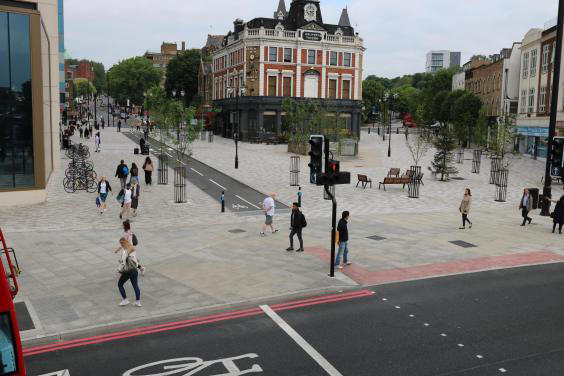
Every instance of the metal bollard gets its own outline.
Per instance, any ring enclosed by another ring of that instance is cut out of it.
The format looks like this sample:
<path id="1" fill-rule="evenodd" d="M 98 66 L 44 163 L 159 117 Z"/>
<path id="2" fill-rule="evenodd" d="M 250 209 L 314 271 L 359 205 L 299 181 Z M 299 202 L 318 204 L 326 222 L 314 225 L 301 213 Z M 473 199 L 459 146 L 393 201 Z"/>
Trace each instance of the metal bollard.
<path id="1" fill-rule="evenodd" d="M 225 193 L 226 192 L 222 191 L 221 200 L 221 212 L 224 213 L 225 211 Z"/>
<path id="2" fill-rule="evenodd" d="M 371 128 L 369 126 L 368 130 L 368 134 L 372 133 L 371 132 Z"/>
<path id="3" fill-rule="evenodd" d="M 399 128 L 400 127 L 396 128 L 396 134 L 399 134 Z"/>
<path id="4" fill-rule="evenodd" d="M 301 187 L 300 185 L 299 190 L 297 194 L 298 198 L 298 207 L 299 207 L 303 206 L 301 205 L 302 197 Z"/>

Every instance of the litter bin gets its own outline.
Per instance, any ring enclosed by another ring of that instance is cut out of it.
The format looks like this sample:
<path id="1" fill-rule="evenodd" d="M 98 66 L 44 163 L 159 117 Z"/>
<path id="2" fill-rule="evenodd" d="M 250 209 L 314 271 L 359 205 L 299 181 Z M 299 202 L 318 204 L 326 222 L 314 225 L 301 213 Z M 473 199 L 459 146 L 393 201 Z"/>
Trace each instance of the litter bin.
<path id="1" fill-rule="evenodd" d="M 528 188 L 530 196 L 532 199 L 532 209 L 538 209 L 539 205 L 539 189 L 537 188 Z"/>

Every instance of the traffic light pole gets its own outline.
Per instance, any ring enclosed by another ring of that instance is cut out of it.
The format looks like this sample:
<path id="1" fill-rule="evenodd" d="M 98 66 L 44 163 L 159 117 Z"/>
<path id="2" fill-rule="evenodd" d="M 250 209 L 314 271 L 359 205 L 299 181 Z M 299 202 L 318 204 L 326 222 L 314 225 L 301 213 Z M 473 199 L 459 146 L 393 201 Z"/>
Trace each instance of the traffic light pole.
<path id="1" fill-rule="evenodd" d="M 546 163 L 543 193 L 543 198 L 552 197 L 551 156 L 555 134 L 556 121 L 558 108 L 558 96 L 560 89 L 560 73 L 562 45 L 564 18 L 564 4 L 559 0 L 556 43 L 552 89 L 551 110 Z M 550 201 L 545 199 L 542 202 L 541 216 L 550 216 Z"/>
<path id="2" fill-rule="evenodd" d="M 337 202 L 335 196 L 330 192 L 329 185 L 324 186 L 325 191 L 332 202 L 332 219 L 331 242 L 330 272 L 329 276 L 334 278 L 335 268 L 335 260 L 336 252 L 335 248 L 336 232 L 336 224 Z M 329 159 L 330 150 L 330 140 L 326 137 L 324 140 L 325 146 L 324 144 L 325 165 L 324 172 L 329 174 L 330 170 L 329 164 L 330 158 Z"/>

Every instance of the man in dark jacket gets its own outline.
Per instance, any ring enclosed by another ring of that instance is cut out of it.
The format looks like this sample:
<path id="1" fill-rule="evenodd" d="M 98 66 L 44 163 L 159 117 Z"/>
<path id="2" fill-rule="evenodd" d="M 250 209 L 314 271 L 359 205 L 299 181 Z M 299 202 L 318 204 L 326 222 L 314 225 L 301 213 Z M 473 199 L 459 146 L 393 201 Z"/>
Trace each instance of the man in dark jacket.
<path id="1" fill-rule="evenodd" d="M 289 236 L 290 240 L 290 247 L 285 250 L 288 251 L 294 251 L 293 245 L 293 241 L 294 235 L 297 235 L 300 244 L 300 248 L 295 252 L 304 252 L 303 243 L 302 232 L 303 228 L 307 226 L 307 223 L 305 217 L 302 212 L 300 212 L 299 208 L 298 203 L 293 203 L 292 207 L 291 222 L 291 231 Z"/>
<path id="2" fill-rule="evenodd" d="M 115 177 L 119 177 L 121 184 L 121 189 L 124 189 L 127 181 L 127 178 L 129 174 L 129 170 L 127 166 L 124 162 L 124 160 L 121 160 L 120 164 L 118 165 L 116 170 Z"/>
<path id="3" fill-rule="evenodd" d="M 336 267 L 342 270 L 343 266 L 339 264 L 341 256 L 343 257 L 343 261 L 344 265 L 349 265 L 352 263 L 348 261 L 348 242 L 349 238 L 348 233 L 348 226 L 349 211 L 342 211 L 342 217 L 339 221 L 337 228 L 339 235 L 339 247 L 335 262 Z"/>

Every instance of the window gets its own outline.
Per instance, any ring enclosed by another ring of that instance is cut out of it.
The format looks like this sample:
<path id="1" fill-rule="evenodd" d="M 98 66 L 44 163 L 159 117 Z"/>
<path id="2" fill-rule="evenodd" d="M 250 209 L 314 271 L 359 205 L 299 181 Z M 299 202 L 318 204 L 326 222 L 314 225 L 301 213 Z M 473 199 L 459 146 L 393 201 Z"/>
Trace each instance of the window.
<path id="1" fill-rule="evenodd" d="M 532 113 L 534 112 L 535 96 L 535 90 L 536 89 L 532 88 L 530 89 L 529 90 L 529 106 L 528 113 Z"/>
<path id="2" fill-rule="evenodd" d="M 329 82 L 329 98 L 331 99 L 335 99 L 338 97 L 336 96 L 337 90 L 337 80 L 335 79 L 330 79 Z"/>
<path id="3" fill-rule="evenodd" d="M 553 42 L 552 46 L 551 61 L 551 70 L 554 71 L 554 63 L 556 48 L 556 42 Z"/>
<path id="4" fill-rule="evenodd" d="M 337 56 L 338 56 L 337 52 L 331 51 L 330 54 L 330 65 L 335 66 L 337 65 Z"/>
<path id="5" fill-rule="evenodd" d="M 15 346 L 12 333 L 12 327 L 10 318 L 8 313 L 5 313 L 0 316 L 0 349 L 2 349 L 2 355 L 1 360 L 3 365 L 0 369 L 0 375 L 7 375 L 17 371 L 17 365 L 16 360 L 17 358 Z"/>
<path id="6" fill-rule="evenodd" d="M 289 63 L 293 62 L 292 61 L 292 52 L 293 52 L 291 48 L 284 48 L 284 62 Z"/>
<path id="7" fill-rule="evenodd" d="M 275 76 L 268 76 L 268 96 L 277 96 L 277 77 Z"/>
<path id="8" fill-rule="evenodd" d="M 526 79 L 528 76 L 529 58 L 529 54 L 528 52 L 523 54 L 523 65 L 522 70 L 523 68 L 522 77 L 524 79 Z"/>
<path id="9" fill-rule="evenodd" d="M 283 96 L 286 97 L 291 97 L 292 95 L 292 77 L 283 77 Z"/>
<path id="10" fill-rule="evenodd" d="M 550 47 L 547 43 L 547 45 L 544 45 L 542 49 L 542 74 L 544 74 L 547 72 L 549 63 L 549 53 Z"/>
<path id="11" fill-rule="evenodd" d="M 350 81 L 348 80 L 343 80 L 342 83 L 342 99 L 350 99 Z"/>
<path id="12" fill-rule="evenodd" d="M 346 67 L 351 67 L 351 53 L 344 53 L 344 60 L 343 65 Z"/>
<path id="13" fill-rule="evenodd" d="M 272 62 L 277 62 L 277 58 L 278 50 L 276 47 L 270 47 L 269 50 L 269 61 Z"/>
<path id="14" fill-rule="evenodd" d="M 35 187 L 35 181 L 33 143 L 33 112 L 32 87 L 30 18 L 28 14 L 0 12 L 0 94 L 1 98 L 0 103 L 0 189 L 22 187 Z"/>
<path id="15" fill-rule="evenodd" d="M 530 67 L 530 76 L 533 77 L 536 75 L 537 59 L 537 51 L 536 49 L 531 51 L 530 60 L 531 58 Z"/>
<path id="16" fill-rule="evenodd" d="M 521 91 L 521 113 L 526 113 L 527 103 L 527 90 L 525 89 Z"/>
<path id="17" fill-rule="evenodd" d="M 546 86 L 541 86 L 539 94 L 539 112 L 544 113 L 546 110 Z"/>
<path id="18" fill-rule="evenodd" d="M 307 63 L 311 65 L 315 65 L 316 63 L 316 50 L 308 50 L 308 58 Z"/>

